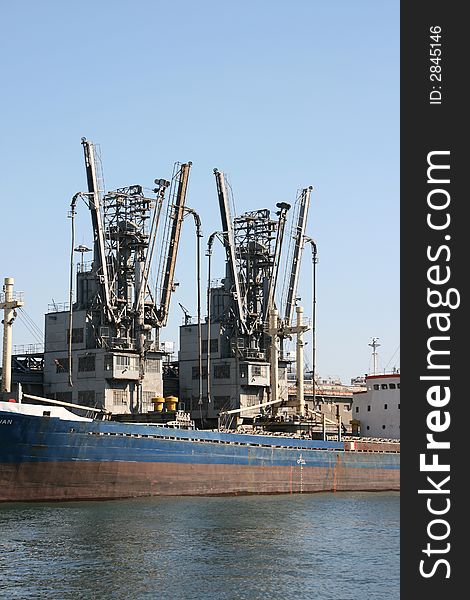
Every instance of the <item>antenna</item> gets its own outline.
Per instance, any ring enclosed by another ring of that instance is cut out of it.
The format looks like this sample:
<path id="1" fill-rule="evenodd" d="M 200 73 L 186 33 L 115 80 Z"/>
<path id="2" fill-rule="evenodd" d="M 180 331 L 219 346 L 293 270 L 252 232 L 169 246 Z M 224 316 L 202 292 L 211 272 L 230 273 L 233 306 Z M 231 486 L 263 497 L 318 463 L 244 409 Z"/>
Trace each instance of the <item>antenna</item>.
<path id="1" fill-rule="evenodd" d="M 184 324 L 186 325 L 191 324 L 192 316 L 190 315 L 188 310 L 179 302 L 178 303 L 182 310 L 184 314 Z"/>

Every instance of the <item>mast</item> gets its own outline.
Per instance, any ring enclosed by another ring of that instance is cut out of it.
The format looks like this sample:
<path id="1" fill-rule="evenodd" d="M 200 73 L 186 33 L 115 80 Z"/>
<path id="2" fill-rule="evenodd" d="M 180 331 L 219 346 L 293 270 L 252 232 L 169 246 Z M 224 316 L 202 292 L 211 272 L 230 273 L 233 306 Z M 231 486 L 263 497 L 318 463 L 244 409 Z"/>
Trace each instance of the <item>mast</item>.
<path id="1" fill-rule="evenodd" d="M 377 348 L 382 344 L 378 343 L 378 338 L 373 337 L 372 340 L 368 345 L 372 347 L 373 349 L 372 355 L 373 359 L 373 374 L 375 375 L 377 374 L 378 362 L 378 357 Z"/>
<path id="2" fill-rule="evenodd" d="M 8 277 L 4 279 L 3 293 L 0 299 L 0 309 L 4 309 L 3 330 L 3 350 L 2 373 L 2 381 L 1 392 L 11 392 L 11 373 L 12 351 L 12 325 L 16 316 L 16 308 L 22 307 L 24 303 L 21 298 L 21 295 L 16 296 L 13 290 L 14 280 L 13 278 Z"/>

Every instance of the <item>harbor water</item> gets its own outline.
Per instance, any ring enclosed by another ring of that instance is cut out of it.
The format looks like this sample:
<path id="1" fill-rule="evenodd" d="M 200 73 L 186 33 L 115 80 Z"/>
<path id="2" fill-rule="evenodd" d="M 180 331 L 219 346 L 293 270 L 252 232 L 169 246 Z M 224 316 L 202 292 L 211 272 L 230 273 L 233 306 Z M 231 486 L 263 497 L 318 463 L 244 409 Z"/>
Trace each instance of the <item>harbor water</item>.
<path id="1" fill-rule="evenodd" d="M 223 497 L 171 497 L 105 502 L 0 504 L 0 599 L 93 600 L 154 600 L 295 600 L 303 599 L 324 600 L 399 600 L 399 493 L 322 493 L 306 495 Z"/>

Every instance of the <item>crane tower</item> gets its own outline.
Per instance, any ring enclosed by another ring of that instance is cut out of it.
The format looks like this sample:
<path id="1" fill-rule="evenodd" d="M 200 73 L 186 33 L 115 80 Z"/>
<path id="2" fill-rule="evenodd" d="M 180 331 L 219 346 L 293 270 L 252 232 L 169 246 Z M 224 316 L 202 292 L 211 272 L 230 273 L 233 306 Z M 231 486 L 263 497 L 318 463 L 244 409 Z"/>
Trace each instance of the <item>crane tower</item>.
<path id="1" fill-rule="evenodd" d="M 146 192 L 142 185 L 132 185 L 105 192 L 96 146 L 82 137 L 88 191 L 76 193 L 72 200 L 70 215 L 72 222 L 72 250 L 83 252 L 83 246 L 74 249 L 74 220 L 82 199 L 90 214 L 93 240 L 91 263 L 81 261 L 76 265 L 74 299 L 72 291 L 74 279 L 71 272 L 70 305 L 56 308 L 46 316 L 45 369 L 45 394 L 57 399 L 105 408 L 115 413 L 144 412 L 152 407 L 151 398 L 163 394 L 162 373 L 162 356 L 159 345 L 159 333 L 168 316 L 184 206 L 191 163 L 176 164 L 172 179 L 154 179 L 153 190 Z M 155 257 L 161 217 L 165 214 L 161 253 Z M 153 264 L 157 259 L 162 267 L 156 287 L 152 285 Z M 164 197 L 169 187 L 169 201 Z M 75 269 L 73 258 L 70 267 Z"/>

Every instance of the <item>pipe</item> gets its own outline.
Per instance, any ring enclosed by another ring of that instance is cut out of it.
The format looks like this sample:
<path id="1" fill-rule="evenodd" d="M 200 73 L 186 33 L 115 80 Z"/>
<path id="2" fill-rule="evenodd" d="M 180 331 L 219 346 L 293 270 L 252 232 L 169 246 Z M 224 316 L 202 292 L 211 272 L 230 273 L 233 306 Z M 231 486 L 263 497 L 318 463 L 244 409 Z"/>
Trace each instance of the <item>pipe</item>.
<path id="1" fill-rule="evenodd" d="M 313 406 L 315 409 L 316 391 L 315 373 L 316 361 L 316 265 L 318 261 L 317 256 L 317 246 L 314 240 L 309 237 L 305 237 L 305 241 L 311 244 L 312 256 L 312 394 Z"/>
<path id="2" fill-rule="evenodd" d="M 303 362 L 304 358 L 303 349 L 304 344 L 303 339 L 302 319 L 303 309 L 300 305 L 296 307 L 297 321 L 296 357 L 297 383 L 297 396 L 298 412 L 301 417 L 305 416 L 304 401 L 304 371 Z"/>
<path id="3" fill-rule="evenodd" d="M 210 374 L 211 376 L 210 367 L 210 350 L 211 328 L 211 262 L 213 241 L 218 232 L 213 232 L 209 237 L 207 245 L 206 255 L 208 258 L 208 268 L 207 291 L 207 361 L 206 365 L 207 383 L 207 391 L 208 403 L 211 403 L 211 389 Z"/>
<path id="4" fill-rule="evenodd" d="M 197 247 L 197 314 L 198 336 L 198 372 L 199 378 L 198 399 L 198 403 L 200 407 L 201 417 L 202 422 L 202 399 L 203 395 L 202 386 L 202 337 L 201 314 L 201 287 L 200 264 L 200 239 L 202 238 L 201 225 L 201 221 L 197 212 L 193 208 L 186 207 L 185 212 L 192 215 L 194 219 L 196 229 Z"/>
<path id="5" fill-rule="evenodd" d="M 279 348 L 278 325 L 278 309 L 272 308 L 269 314 L 269 328 L 268 332 L 271 337 L 270 369 L 270 378 L 271 400 L 274 406 L 278 401 L 278 362 Z M 275 408 L 273 405 L 273 415 L 275 412 Z"/>
<path id="6" fill-rule="evenodd" d="M 94 407 L 84 406 L 68 402 L 55 400 L 28 394 L 23 394 L 22 398 L 30 399 L 46 403 L 47 404 L 51 404 L 83 410 L 99 413 L 106 414 L 112 414 L 108 410 L 103 408 L 99 409 Z"/>
<path id="7" fill-rule="evenodd" d="M 72 371 L 72 342 L 73 320 L 73 286 L 74 264 L 75 229 L 75 223 L 76 207 L 78 199 L 82 193 L 76 193 L 73 197 L 71 203 L 70 217 L 71 219 L 71 243 L 70 266 L 69 297 L 69 326 L 68 333 L 69 331 L 68 348 L 68 362 L 69 386 L 73 388 Z"/>

